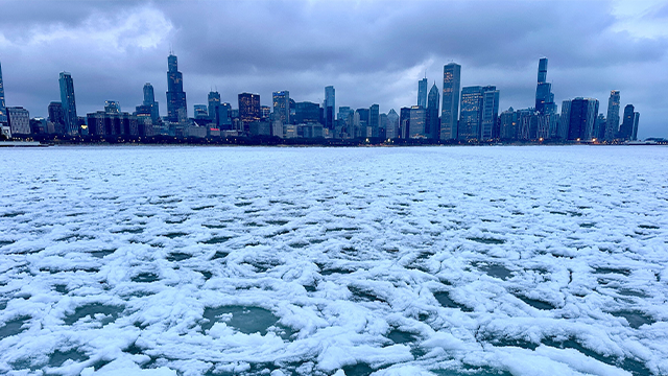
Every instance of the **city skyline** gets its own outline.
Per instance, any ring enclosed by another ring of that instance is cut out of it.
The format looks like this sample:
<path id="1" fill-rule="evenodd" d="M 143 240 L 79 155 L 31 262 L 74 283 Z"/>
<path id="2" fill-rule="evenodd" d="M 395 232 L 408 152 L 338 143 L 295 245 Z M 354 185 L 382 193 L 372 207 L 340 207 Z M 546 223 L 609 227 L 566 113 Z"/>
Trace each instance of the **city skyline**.
<path id="1" fill-rule="evenodd" d="M 569 38 L 584 45 L 552 43 L 548 46 L 527 42 L 526 37 L 537 24 L 524 26 L 518 23 L 516 32 L 505 27 L 490 39 L 471 39 L 454 29 L 428 29 L 435 15 L 451 10 L 464 19 L 474 19 L 475 11 L 487 14 L 500 11 L 504 3 L 478 7 L 456 2 L 407 4 L 368 2 L 355 5 L 324 2 L 316 4 L 280 3 L 274 7 L 284 11 L 273 14 L 265 7 L 253 7 L 247 2 L 227 6 L 225 11 L 212 4 L 212 12 L 227 20 L 235 15 L 242 19 L 255 12 L 272 24 L 291 18 L 310 30 L 331 30 L 336 22 L 324 21 L 317 25 L 306 16 L 307 9 L 318 13 L 349 8 L 351 18 L 368 17 L 378 20 L 388 20 L 398 13 L 413 17 L 417 11 L 427 9 L 425 25 L 406 29 L 407 34 L 428 32 L 409 46 L 391 30 L 361 30 L 379 44 L 376 48 L 365 42 L 356 47 L 347 31 L 345 22 L 341 33 L 335 33 L 331 42 L 303 38 L 290 28 L 282 34 L 293 45 L 292 58 L 282 55 L 263 41 L 266 31 L 248 29 L 263 54 L 228 41 L 239 32 L 219 25 L 210 36 L 191 20 L 192 13 L 203 8 L 196 2 L 190 7 L 179 4 L 128 3 L 109 16 L 107 3 L 86 3 L 74 14 L 36 15 L 45 23 L 38 25 L 31 20 L 11 32 L 0 26 L 5 39 L 0 48 L 8 106 L 22 106 L 30 110 L 32 116 L 46 116 L 48 103 L 59 100 L 59 94 L 53 86 L 54 76 L 63 71 L 71 72 L 76 82 L 77 111 L 82 114 L 99 111 L 105 100 L 117 100 L 127 109 L 142 103 L 142 85 L 149 81 L 155 88 L 157 102 L 166 102 L 162 93 L 166 92 L 164 57 L 171 46 L 179 61 L 190 114 L 194 104 L 207 104 L 207 94 L 214 86 L 224 102 L 235 103 L 237 94 L 244 92 L 259 93 L 264 105 L 271 105 L 272 92 L 289 89 L 292 100 L 324 103 L 324 86 L 336 87 L 336 104 L 357 108 L 380 104 L 380 113 L 414 104 L 417 96 L 417 81 L 425 76 L 441 87 L 442 66 L 453 60 L 463 67 L 460 86 L 495 85 L 501 92 L 499 109 L 534 107 L 536 60 L 543 56 L 550 57 L 550 81 L 555 103 L 560 107 L 563 100 L 579 97 L 593 97 L 604 103 L 612 90 L 620 90 L 622 106 L 631 102 L 643 115 L 639 138 L 668 136 L 665 119 L 668 108 L 665 97 L 657 90 L 668 77 L 655 67 L 665 61 L 666 37 L 661 34 L 644 35 L 630 16 L 641 11 L 644 21 L 661 18 L 665 7 L 660 3 L 637 10 L 625 10 L 623 3 L 586 2 L 584 6 L 595 18 L 597 30 L 588 26 L 577 35 L 561 26 L 570 17 L 583 18 L 560 3 L 554 5 L 506 2 L 502 16 L 521 6 L 530 15 L 545 13 L 544 26 L 549 40 L 556 42 Z M 114 29 L 75 36 L 67 30 L 84 30 L 93 16 L 116 21 L 130 28 L 125 39 Z M 75 51 L 64 55 L 39 40 L 48 25 L 54 25 L 63 33 L 51 33 L 51 40 L 68 42 Z M 26 16 L 20 3 L 11 3 L 2 19 L 13 22 Z M 512 55 L 500 54 L 499 46 L 479 53 L 492 42 L 501 42 Z M 43 64 L 30 58 L 39 51 L 53 57 Z M 98 56 L 102 37 L 109 38 L 104 59 Z M 368 60 L 360 48 L 384 54 Z M 202 25 L 210 24 L 211 15 L 203 14 Z M 594 57 L 591 48 L 605 42 Z M 93 48 L 86 53 L 75 47 L 83 45 Z M 309 53 L 317 55 L 311 59 L 295 59 Z M 227 51 L 213 60 L 213 51 Z M 348 43 L 344 55 L 337 45 Z M 435 33 L 446 39 L 441 42 L 434 41 Z M 166 115 L 167 105 L 162 105 L 160 115 Z M 500 22 L 480 28 L 501 27 Z M 384 41 L 389 38 L 393 40 L 392 48 Z M 110 59 L 124 62 L 108 65 Z M 382 10 L 393 11 L 384 16 Z"/>

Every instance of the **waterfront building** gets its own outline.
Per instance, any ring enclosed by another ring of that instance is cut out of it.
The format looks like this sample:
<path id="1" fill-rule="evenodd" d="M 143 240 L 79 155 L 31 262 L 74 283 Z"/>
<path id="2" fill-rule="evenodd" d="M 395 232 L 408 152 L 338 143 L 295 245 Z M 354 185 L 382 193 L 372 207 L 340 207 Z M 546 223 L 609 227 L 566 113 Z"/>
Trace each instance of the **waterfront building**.
<path id="1" fill-rule="evenodd" d="M 297 102 L 295 105 L 294 124 L 310 123 L 318 123 L 320 119 L 320 106 L 316 103 L 310 102 L 304 101 L 306 102 Z"/>
<path id="2" fill-rule="evenodd" d="M 561 125 L 561 132 L 562 136 L 565 132 L 565 139 L 573 141 L 587 141 L 591 140 L 595 123 L 598 115 L 599 102 L 598 99 L 577 97 L 571 100 L 565 100 L 562 106 Z"/>
<path id="3" fill-rule="evenodd" d="M 3 81 L 1 65 L 0 66 L 0 123 L 7 123 L 8 121 L 6 106 Z"/>
<path id="4" fill-rule="evenodd" d="M 380 123 L 379 104 L 373 104 L 369 109 L 369 120 L 368 124 L 369 130 L 367 133 L 372 137 L 380 137 Z"/>
<path id="5" fill-rule="evenodd" d="M 620 97 L 620 91 L 612 90 L 609 99 L 608 103 L 606 124 L 604 130 L 604 135 L 603 139 L 606 141 L 610 141 L 614 140 L 617 135 L 619 131 L 619 127 Z"/>
<path id="6" fill-rule="evenodd" d="M 427 112 L 425 108 L 417 105 L 410 108 L 410 126 L 408 136 L 407 138 L 427 138 L 426 129 L 426 120 Z"/>
<path id="7" fill-rule="evenodd" d="M 120 102 L 116 101 L 106 100 L 105 103 L 104 108 L 105 112 L 110 113 L 115 113 L 117 114 L 121 112 Z"/>
<path id="8" fill-rule="evenodd" d="M 154 88 L 150 83 L 146 83 L 143 88 L 143 96 L 144 96 L 142 106 L 148 106 L 151 110 L 150 118 L 151 118 L 153 124 L 158 124 L 160 120 L 159 107 L 159 103 L 155 99 Z"/>
<path id="9" fill-rule="evenodd" d="M 220 94 L 215 91 L 210 91 L 208 95 L 208 112 L 209 118 L 215 127 L 219 127 L 220 123 L 218 116 L 220 104 L 221 104 Z"/>
<path id="10" fill-rule="evenodd" d="M 326 86 L 325 89 L 325 99 L 323 108 L 324 112 L 323 117 L 324 123 L 324 127 L 329 129 L 333 129 L 334 125 L 335 115 L 335 90 L 333 86 Z"/>
<path id="11" fill-rule="evenodd" d="M 463 87 L 461 97 L 461 112 L 459 125 L 458 138 L 461 140 L 477 140 L 480 136 L 482 117 L 483 93 L 483 89 L 481 86 Z"/>
<path id="12" fill-rule="evenodd" d="M 637 130 L 639 117 L 639 113 L 634 112 L 634 107 L 631 103 L 625 106 L 623 114 L 623 120 L 622 124 L 620 128 L 618 137 L 623 140 L 637 140 Z"/>
<path id="13" fill-rule="evenodd" d="M 547 76 L 548 58 L 541 58 L 539 61 L 537 85 L 535 103 L 535 110 L 540 114 L 547 115 L 556 113 L 556 105 L 554 102 L 554 96 L 551 92 L 551 83 L 547 83 Z"/>
<path id="14" fill-rule="evenodd" d="M 518 113 L 514 111 L 514 110 L 511 106 L 509 109 L 503 112 L 499 115 L 500 131 L 500 138 L 503 140 L 513 140 L 517 139 L 518 129 Z"/>
<path id="15" fill-rule="evenodd" d="M 197 104 L 195 105 L 194 106 L 194 115 L 196 120 L 209 120 L 208 106 L 203 104 Z"/>
<path id="16" fill-rule="evenodd" d="M 51 102 L 48 107 L 48 121 L 53 124 L 53 132 L 48 133 L 61 134 L 65 134 L 65 117 L 63 108 L 61 102 Z"/>
<path id="17" fill-rule="evenodd" d="M 180 123 L 184 123 L 188 122 L 186 93 L 183 90 L 183 78 L 182 74 L 178 69 L 178 64 L 177 57 L 171 53 L 168 58 L 168 68 L 167 77 L 168 81 L 167 102 L 168 115 L 167 117 L 170 122 Z"/>
<path id="18" fill-rule="evenodd" d="M 137 116 L 124 112 L 115 112 L 100 111 L 87 114 L 88 134 L 92 136 L 114 136 L 118 137 L 125 136 L 143 136 L 147 135 L 146 129 L 143 126 L 141 132 Z M 151 135 L 152 131 L 150 129 L 147 134 Z"/>
<path id="19" fill-rule="evenodd" d="M 482 100 L 481 117 L 480 140 L 488 140 L 499 137 L 498 121 L 499 99 L 499 92 L 495 86 L 487 86 L 482 88 Z"/>
<path id="20" fill-rule="evenodd" d="M 357 129 L 356 132 L 359 137 L 372 137 L 368 129 L 370 112 L 368 108 L 360 108 L 355 111 L 358 116 L 356 124 Z"/>
<path id="21" fill-rule="evenodd" d="M 440 106 L 440 95 L 439 90 L 434 81 L 434 83 L 428 94 L 427 107 L 426 127 L 425 132 L 426 136 L 431 139 L 439 139 L 440 133 L 439 104 Z"/>
<path id="22" fill-rule="evenodd" d="M 410 131 L 410 127 L 411 107 L 404 107 L 400 109 L 399 137 L 405 139 L 409 138 L 411 130 Z"/>
<path id="23" fill-rule="evenodd" d="M 8 121 L 8 125 L 11 131 L 12 136 L 23 135 L 27 135 L 31 134 L 30 125 L 30 116 L 28 110 L 22 107 L 7 107 L 6 110 Z"/>
<path id="24" fill-rule="evenodd" d="M 387 119 L 386 134 L 385 138 L 390 139 L 394 139 L 399 137 L 399 116 L 393 108 L 387 113 Z"/>
<path id="25" fill-rule="evenodd" d="M 222 130 L 232 130 L 232 111 L 231 104 L 227 102 L 222 102 L 218 107 L 216 117 L 217 115 L 218 127 Z"/>
<path id="26" fill-rule="evenodd" d="M 73 80 L 71 74 L 67 72 L 61 72 L 59 76 L 59 81 L 61 101 L 64 114 L 65 128 L 65 133 L 69 135 L 79 135 L 78 119 L 76 109 L 76 104 L 73 85 Z"/>
<path id="27" fill-rule="evenodd" d="M 418 106 L 422 106 L 423 108 L 427 108 L 427 90 L 428 84 L 427 79 L 426 77 L 418 81 L 418 89 L 417 104 Z"/>
<path id="28" fill-rule="evenodd" d="M 250 123 L 256 122 L 261 120 L 261 115 L 260 94 L 242 93 L 238 95 L 239 115 L 239 119 L 241 123 L 242 131 L 248 132 Z"/>
<path id="29" fill-rule="evenodd" d="M 605 139 L 605 135 L 607 123 L 607 120 L 603 114 L 599 114 L 597 117 L 592 135 L 592 139 L 603 140 Z"/>
<path id="30" fill-rule="evenodd" d="M 261 118 L 264 119 L 269 119 L 271 116 L 271 106 L 261 105 Z"/>
<path id="31" fill-rule="evenodd" d="M 461 66 L 455 63 L 451 63 L 444 66 L 443 93 L 442 100 L 441 117 L 440 140 L 453 140 L 458 138 L 459 93 L 460 89 L 460 84 Z"/>
<path id="32" fill-rule="evenodd" d="M 273 111 L 278 120 L 279 118 L 284 125 L 290 123 L 290 102 L 289 91 L 285 90 L 284 91 L 274 92 L 272 95 Z"/>

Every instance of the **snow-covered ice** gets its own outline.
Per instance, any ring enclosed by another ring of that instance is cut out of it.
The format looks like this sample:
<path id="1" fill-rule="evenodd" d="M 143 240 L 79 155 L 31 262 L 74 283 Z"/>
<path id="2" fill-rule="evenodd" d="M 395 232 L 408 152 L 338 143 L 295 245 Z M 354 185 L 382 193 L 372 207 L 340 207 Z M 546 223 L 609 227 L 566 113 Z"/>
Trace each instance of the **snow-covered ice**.
<path id="1" fill-rule="evenodd" d="M 583 146 L 364 148 L 144 147 L 118 146 L 0 150 L 0 374 L 21 375 L 298 375 L 668 375 L 668 147 L 597 147 Z"/>

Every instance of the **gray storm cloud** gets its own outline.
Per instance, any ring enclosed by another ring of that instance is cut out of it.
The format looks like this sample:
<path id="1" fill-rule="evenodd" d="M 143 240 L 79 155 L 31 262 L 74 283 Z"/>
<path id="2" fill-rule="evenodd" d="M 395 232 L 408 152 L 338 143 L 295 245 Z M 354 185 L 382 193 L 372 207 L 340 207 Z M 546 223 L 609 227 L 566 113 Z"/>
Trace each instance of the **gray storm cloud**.
<path id="1" fill-rule="evenodd" d="M 73 2 L 5 1 L 0 16 L 0 53 L 8 105 L 23 105 L 35 116 L 43 116 L 50 101 L 59 99 L 57 78 L 60 71 L 69 71 L 73 75 L 79 114 L 100 110 L 107 99 L 120 101 L 124 111 L 132 111 L 141 101 L 143 83 L 153 83 L 159 102 L 165 103 L 167 55 L 171 47 L 178 56 L 190 105 L 205 102 L 208 91 L 216 87 L 222 98 L 236 106 L 237 94 L 244 91 L 260 93 L 263 104 L 270 105 L 272 91 L 289 90 L 295 100 L 322 101 L 326 85 L 335 85 L 338 104 L 357 108 L 379 103 L 383 112 L 414 104 L 418 79 L 425 75 L 440 86 L 443 65 L 453 60 L 462 65 L 462 85 L 496 85 L 501 91 L 501 108 L 526 108 L 533 104 L 538 57 L 546 56 L 550 59 L 549 76 L 557 102 L 577 96 L 597 97 L 604 113 L 610 89 L 621 90 L 622 104 L 633 103 L 641 114 L 640 137 L 668 137 L 668 100 L 661 89 L 668 85 L 667 62 L 668 37 L 662 36 L 639 36 L 617 28 L 618 21 L 609 2 L 506 2 L 388 1 L 130 2 L 120 1 Z M 668 16 L 667 6 L 657 7 L 644 17 L 662 20 Z"/>

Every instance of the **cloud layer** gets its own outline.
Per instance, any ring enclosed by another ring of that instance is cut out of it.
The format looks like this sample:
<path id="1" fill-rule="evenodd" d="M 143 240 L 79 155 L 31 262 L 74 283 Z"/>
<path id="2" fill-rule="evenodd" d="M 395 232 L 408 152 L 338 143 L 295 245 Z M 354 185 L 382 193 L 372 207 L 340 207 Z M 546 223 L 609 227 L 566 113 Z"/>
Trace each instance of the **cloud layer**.
<path id="1" fill-rule="evenodd" d="M 289 90 L 294 100 L 322 101 L 325 86 L 334 85 L 337 91 L 337 106 L 366 107 L 378 102 L 383 112 L 415 103 L 418 79 L 426 75 L 440 87 L 443 65 L 453 60 L 462 65 L 462 85 L 496 85 L 501 91 L 501 109 L 529 107 L 533 102 L 538 57 L 547 56 L 550 60 L 548 77 L 557 101 L 578 96 L 597 97 L 601 102 L 601 112 L 605 112 L 609 90 L 621 90 L 622 104 L 633 103 L 641 114 L 640 137 L 668 137 L 668 98 L 661 89 L 668 84 L 668 34 L 656 26 L 668 21 L 667 2 L 644 2 L 633 8 L 622 2 L 473 1 L 469 2 L 431 1 L 311 1 L 173 2 L 5 2 L 0 17 L 0 53 L 8 105 L 23 105 L 35 116 L 45 115 L 49 101 L 59 100 L 57 77 L 62 70 L 73 74 L 79 114 L 100 110 L 105 99 L 120 100 L 124 111 L 132 111 L 141 101 L 143 83 L 152 82 L 164 113 L 167 58 L 170 47 L 178 56 L 191 111 L 194 104 L 205 103 L 208 90 L 215 88 L 236 107 L 237 94 L 244 91 L 260 93 L 263 104 L 270 104 L 272 91 Z"/>

